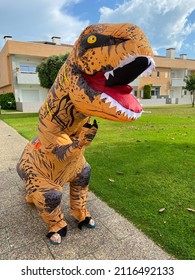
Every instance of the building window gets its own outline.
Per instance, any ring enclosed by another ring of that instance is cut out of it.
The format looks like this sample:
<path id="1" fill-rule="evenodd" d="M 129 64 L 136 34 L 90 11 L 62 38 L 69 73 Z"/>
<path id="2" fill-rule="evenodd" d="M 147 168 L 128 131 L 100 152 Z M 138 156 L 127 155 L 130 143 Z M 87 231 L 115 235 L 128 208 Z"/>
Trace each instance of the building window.
<path id="1" fill-rule="evenodd" d="M 168 78 L 168 72 L 165 72 L 165 78 Z"/>
<path id="2" fill-rule="evenodd" d="M 20 67 L 20 72 L 25 73 L 36 73 L 36 66 L 34 65 L 27 65 L 21 64 Z"/>
<path id="3" fill-rule="evenodd" d="M 160 96 L 160 87 L 155 87 L 157 88 L 153 87 L 152 86 L 151 95 L 152 96 L 156 96 L 158 99 Z"/>
<path id="4" fill-rule="evenodd" d="M 157 71 L 157 77 L 160 77 L 160 73 L 161 72 Z"/>

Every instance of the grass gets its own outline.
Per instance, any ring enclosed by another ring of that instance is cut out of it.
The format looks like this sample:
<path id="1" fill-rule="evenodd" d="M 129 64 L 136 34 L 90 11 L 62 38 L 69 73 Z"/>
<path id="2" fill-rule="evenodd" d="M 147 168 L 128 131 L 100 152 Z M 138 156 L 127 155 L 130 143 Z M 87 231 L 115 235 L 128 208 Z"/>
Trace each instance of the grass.
<path id="1" fill-rule="evenodd" d="M 3 111 L 1 115 L 0 114 L 0 119 L 1 119 L 9 125 L 13 127 L 15 129 L 24 137 L 29 140 L 30 140 L 37 136 L 38 122 L 38 113 L 20 113 L 12 111 L 12 112 L 7 111 Z"/>
<path id="2" fill-rule="evenodd" d="M 87 148 L 85 154 L 88 161 L 92 167 L 92 176 L 90 184 L 90 189 L 99 197 L 118 212 L 132 222 L 165 250 L 179 259 L 195 259 L 195 213 L 187 211 L 187 208 L 195 209 L 195 109 L 187 105 L 183 106 L 178 105 L 176 106 L 170 105 L 170 106 L 147 108 L 140 119 L 135 122 L 127 123 L 116 123 L 98 119 L 99 130 L 91 146 Z M 37 114 L 9 114 L 0 116 L 4 121 L 15 128 L 24 136 L 30 139 L 36 136 L 37 126 Z M 164 212 L 158 213 L 160 208 L 165 208 Z"/>

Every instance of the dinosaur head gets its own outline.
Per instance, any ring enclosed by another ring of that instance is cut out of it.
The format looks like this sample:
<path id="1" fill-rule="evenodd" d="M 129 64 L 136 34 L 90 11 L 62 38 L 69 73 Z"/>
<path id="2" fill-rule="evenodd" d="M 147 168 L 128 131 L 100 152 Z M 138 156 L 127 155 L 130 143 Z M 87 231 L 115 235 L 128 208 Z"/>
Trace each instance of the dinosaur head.
<path id="1" fill-rule="evenodd" d="M 125 24 L 96 24 L 88 26 L 81 34 L 74 46 L 66 65 L 66 76 L 69 81 L 69 93 L 71 100 L 78 111 L 88 116 L 95 116 L 110 120 L 125 122 L 131 121 L 136 119 L 142 114 L 142 107 L 135 97 L 131 94 L 132 88 L 129 84 L 141 74 L 148 71 L 152 71 L 156 66 L 152 58 L 153 53 L 150 45 L 145 35 L 136 25 L 124 23 Z"/>

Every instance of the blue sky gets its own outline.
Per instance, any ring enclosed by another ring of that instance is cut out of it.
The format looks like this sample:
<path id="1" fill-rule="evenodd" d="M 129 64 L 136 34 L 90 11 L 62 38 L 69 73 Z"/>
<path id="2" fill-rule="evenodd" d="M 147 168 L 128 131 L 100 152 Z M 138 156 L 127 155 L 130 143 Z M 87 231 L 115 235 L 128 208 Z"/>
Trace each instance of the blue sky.
<path id="1" fill-rule="evenodd" d="M 93 23 L 106 22 L 127 22 L 137 24 L 146 34 L 156 54 L 161 55 L 165 55 L 166 49 L 172 47 L 176 48 L 176 55 L 183 53 L 187 54 L 189 58 L 195 59 L 195 1 L 193 0 L 114 0 L 35 0 L 31 1 L 23 0 L 0 0 L 0 50 L 4 45 L 3 35 L 12 35 L 14 40 L 21 41 L 31 41 L 46 40 L 50 42 L 52 35 L 61 36 L 62 42 L 73 44 L 80 33 L 86 26 Z"/>

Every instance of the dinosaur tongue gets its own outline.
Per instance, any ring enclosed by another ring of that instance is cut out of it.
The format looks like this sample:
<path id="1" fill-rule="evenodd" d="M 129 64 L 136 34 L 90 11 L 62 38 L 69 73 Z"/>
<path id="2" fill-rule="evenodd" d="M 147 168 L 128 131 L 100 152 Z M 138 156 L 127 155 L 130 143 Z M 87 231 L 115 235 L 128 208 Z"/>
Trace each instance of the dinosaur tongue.
<path id="1" fill-rule="evenodd" d="M 137 113 L 139 113 L 143 110 L 140 104 L 135 97 L 131 94 L 132 88 L 131 86 L 127 85 L 122 85 L 106 86 L 106 79 L 103 72 L 99 72 L 94 75 L 91 75 L 83 74 L 86 81 L 91 88 L 95 90 L 100 92 L 105 93 L 111 97 L 115 100 L 121 105 L 125 108 Z"/>

